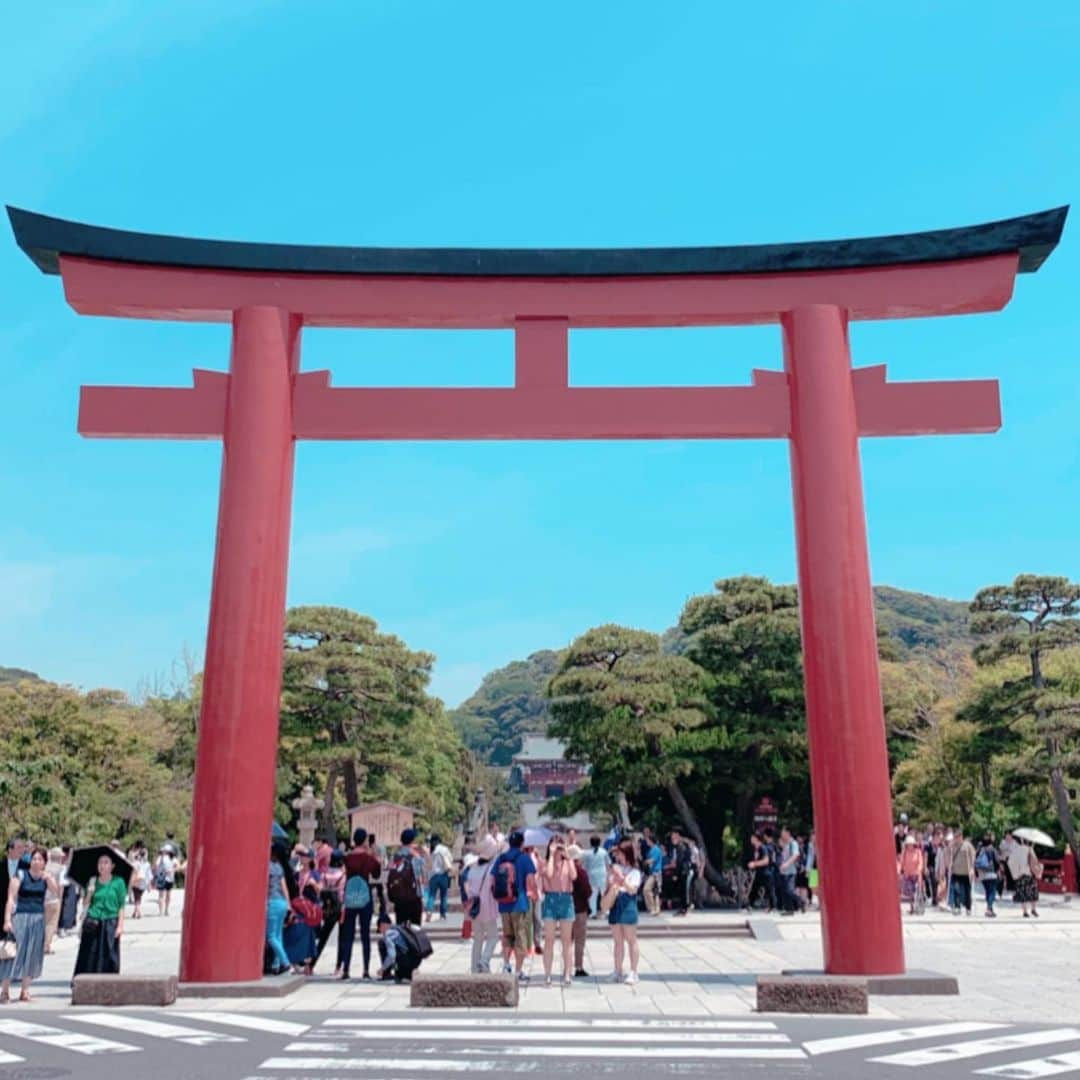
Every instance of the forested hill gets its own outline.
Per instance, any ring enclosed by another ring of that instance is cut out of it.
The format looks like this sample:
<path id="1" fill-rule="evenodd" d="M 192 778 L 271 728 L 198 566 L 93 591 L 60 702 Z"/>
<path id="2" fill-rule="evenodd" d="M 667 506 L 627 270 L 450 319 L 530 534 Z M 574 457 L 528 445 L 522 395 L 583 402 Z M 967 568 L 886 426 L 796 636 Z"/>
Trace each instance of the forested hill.
<path id="1" fill-rule="evenodd" d="M 508 766 L 526 733 L 546 731 L 548 716 L 546 686 L 561 661 L 561 651 L 544 650 L 489 673 L 475 693 L 449 714 L 466 745 L 491 765 Z M 968 630 L 968 604 L 880 585 L 874 590 L 878 627 L 891 646 L 891 658 L 903 661 L 923 652 L 970 651 L 973 642 Z M 682 652 L 683 637 L 676 627 L 663 634 L 663 647 L 670 652 Z"/>
<path id="2" fill-rule="evenodd" d="M 0 684 L 18 682 L 22 680 L 40 681 L 39 676 L 34 673 L 24 669 L 7 667 L 0 666 Z"/>

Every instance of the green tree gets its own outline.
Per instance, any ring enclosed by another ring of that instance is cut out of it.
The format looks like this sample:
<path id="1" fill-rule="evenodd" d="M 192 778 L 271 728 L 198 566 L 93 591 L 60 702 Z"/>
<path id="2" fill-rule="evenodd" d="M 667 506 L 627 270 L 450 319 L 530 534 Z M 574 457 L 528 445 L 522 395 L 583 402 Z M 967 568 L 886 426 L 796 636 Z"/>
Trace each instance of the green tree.
<path id="1" fill-rule="evenodd" d="M 980 720 L 988 741 L 999 748 L 1014 745 L 1022 735 L 1024 720 L 1030 720 L 1039 747 L 1034 759 L 1040 762 L 1052 794 L 1057 818 L 1069 846 L 1080 860 L 1080 847 L 1072 802 L 1080 782 L 1080 696 L 1075 685 L 1048 670 L 1048 661 L 1054 654 L 1080 646 L 1080 586 L 1063 577 L 1020 575 L 1010 585 L 996 585 L 980 590 L 971 605 L 973 633 L 983 638 L 973 652 L 976 663 L 985 667 L 1022 657 L 1025 665 L 1018 677 L 1005 676 L 995 691 L 985 694 L 979 703 Z"/>
<path id="2" fill-rule="evenodd" d="M 775 798 L 792 824 L 809 824 L 811 814 L 802 666 L 797 591 L 792 585 L 776 585 L 761 577 L 744 576 L 716 581 L 714 593 L 690 598 L 681 614 L 680 627 L 689 638 L 687 655 L 711 676 L 709 695 L 712 714 L 708 732 L 703 734 L 703 759 L 695 773 L 695 801 L 710 821 L 734 824 L 738 835 L 745 837 L 750 829 L 754 803 L 765 793 Z"/>
<path id="3" fill-rule="evenodd" d="M 558 814 L 584 807 L 611 810 L 624 795 L 636 804 L 653 801 L 661 792 L 669 798 L 689 834 L 707 851 L 708 847 L 699 818 L 682 789 L 681 780 L 695 768 L 695 734 L 707 722 L 706 673 L 684 657 L 663 654 L 659 635 L 607 624 L 588 631 L 571 645 L 550 685 L 551 713 L 550 734 L 567 742 L 567 757 L 590 763 L 590 781 L 578 791 L 551 804 Z"/>
<path id="4" fill-rule="evenodd" d="M 368 769 L 385 769 L 388 749 L 395 730 L 408 724 L 427 704 L 426 690 L 434 660 L 431 654 L 412 651 L 397 637 L 379 632 L 375 620 L 340 607 L 305 606 L 289 609 L 286 619 L 279 766 L 279 777 L 288 789 L 290 776 L 299 770 L 314 778 L 321 772 L 325 823 L 334 820 L 336 787 L 342 780 L 346 807 L 358 805 Z"/>
<path id="5" fill-rule="evenodd" d="M 167 762 L 176 740 L 166 720 L 152 707 L 133 703 L 119 691 L 97 690 L 85 693 L 39 680 L 0 685 L 0 817 L 38 841 L 79 844 L 106 841 L 115 837 L 127 842 L 142 836 L 149 840 L 168 831 L 185 832 L 190 814 L 190 775 L 186 789 L 174 786 L 174 774 Z"/>

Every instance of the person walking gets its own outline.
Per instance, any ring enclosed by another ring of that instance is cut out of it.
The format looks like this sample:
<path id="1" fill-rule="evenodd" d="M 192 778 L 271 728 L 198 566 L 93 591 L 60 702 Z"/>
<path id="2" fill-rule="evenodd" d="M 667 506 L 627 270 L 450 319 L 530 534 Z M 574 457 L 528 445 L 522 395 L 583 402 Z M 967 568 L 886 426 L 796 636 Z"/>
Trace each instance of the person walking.
<path id="1" fill-rule="evenodd" d="M 646 909 L 651 916 L 659 916 L 661 912 L 661 898 L 664 857 L 663 849 L 650 830 L 645 830 L 643 843 L 645 874 L 643 894 Z"/>
<path id="2" fill-rule="evenodd" d="M 57 892 L 47 891 L 44 902 L 45 930 L 44 953 L 49 956 L 54 953 L 53 942 L 58 932 L 63 895 L 64 854 L 61 848 L 55 847 L 49 850 L 45 873 L 57 882 Z"/>
<path id="3" fill-rule="evenodd" d="M 974 869 L 982 886 L 986 902 L 986 917 L 995 918 L 994 904 L 998 893 L 1000 870 L 999 857 L 992 832 L 987 831 L 983 836 L 975 858 Z"/>
<path id="4" fill-rule="evenodd" d="M 492 894 L 497 903 L 502 923 L 502 938 L 504 971 L 509 972 L 512 957 L 516 975 L 521 982 L 527 982 L 528 977 L 524 970 L 524 962 L 529 950 L 530 929 L 529 894 L 529 879 L 535 876 L 535 867 L 531 857 L 523 850 L 524 834 L 515 828 L 508 838 L 508 849 L 497 857 L 493 867 Z"/>
<path id="5" fill-rule="evenodd" d="M 289 883 L 292 876 L 288 850 L 275 843 L 271 848 L 268 877 L 266 915 L 266 940 L 272 952 L 271 974 L 276 975 L 289 971 L 291 966 L 283 941 L 284 921 L 290 910 L 291 901 Z"/>
<path id="6" fill-rule="evenodd" d="M 1022 840 L 1015 838 L 1008 859 L 1010 872 L 1014 881 L 1014 900 L 1022 905 L 1023 918 L 1040 917 L 1037 908 L 1039 896 L 1038 882 L 1042 873 L 1042 867 L 1032 847 Z"/>
<path id="7" fill-rule="evenodd" d="M 675 894 L 674 899 L 676 907 L 675 914 L 679 916 L 687 916 L 693 868 L 692 863 L 692 855 L 690 847 L 678 829 L 674 829 L 671 833 L 671 856 L 674 868 L 675 884 Z"/>
<path id="8" fill-rule="evenodd" d="M 362 979 L 370 980 L 371 944 L 371 924 L 374 908 L 372 882 L 380 878 L 381 868 L 378 861 L 368 848 L 366 830 L 358 827 L 353 834 L 353 848 L 343 860 L 346 877 L 342 904 L 343 910 L 339 936 L 336 978 L 347 981 L 350 977 L 350 967 L 357 926 L 361 937 L 363 968 Z"/>
<path id="9" fill-rule="evenodd" d="M 63 937 L 75 928 L 78 920 L 79 886 L 68 877 L 68 868 L 70 864 L 72 848 L 68 846 L 62 846 L 63 866 L 61 875 L 59 879 L 62 889 L 61 909 L 57 933 L 59 937 Z"/>
<path id="10" fill-rule="evenodd" d="M 812 828 L 808 835 L 805 850 L 805 858 L 804 862 L 806 877 L 807 903 L 813 905 L 815 898 L 815 891 L 818 887 L 819 879 L 819 870 L 817 860 L 816 832 Z"/>
<path id="11" fill-rule="evenodd" d="M 608 890 L 605 895 L 605 902 L 610 900 L 611 904 L 608 920 L 613 932 L 614 971 L 611 981 L 633 985 L 638 982 L 639 947 L 637 937 L 638 916 L 637 897 L 643 876 L 636 865 L 634 844 L 629 840 L 621 842 L 612 849 L 613 862 L 609 873 Z M 628 955 L 631 972 L 624 977 L 623 970 Z"/>
<path id="12" fill-rule="evenodd" d="M 0 962 L 0 1002 L 9 1002 L 10 988 L 13 979 L 21 981 L 20 1002 L 31 1002 L 30 988 L 32 981 L 42 974 L 45 939 L 45 898 L 50 894 L 59 900 L 60 888 L 56 879 L 46 871 L 47 851 L 36 847 L 31 855 L 28 869 L 18 868 L 10 881 L 6 900 L 3 924 L 3 931 L 14 936 L 16 944 L 16 954 L 13 960 Z"/>
<path id="13" fill-rule="evenodd" d="M 121 959 L 120 943 L 124 930 L 124 916 L 128 889 L 126 881 L 115 874 L 115 859 L 104 853 L 98 857 L 96 877 L 91 879 L 84 901 L 84 914 L 74 976 L 84 973 L 103 974 L 119 974 Z"/>
<path id="14" fill-rule="evenodd" d="M 577 873 L 573 881 L 572 891 L 574 908 L 573 942 L 574 948 L 574 978 L 589 977 L 584 964 L 588 922 L 591 912 L 592 886 L 582 860 L 584 853 L 578 845 L 568 845 L 567 855 L 575 864 Z"/>
<path id="15" fill-rule="evenodd" d="M 901 852 L 897 860 L 898 872 L 901 884 L 901 900 L 909 901 L 909 913 L 915 915 L 922 885 L 922 879 L 925 868 L 925 857 L 917 835 L 909 832 L 905 835 Z"/>
<path id="16" fill-rule="evenodd" d="M 412 827 L 401 832 L 399 849 L 395 853 L 387 869 L 386 886 L 387 899 L 393 905 L 395 924 L 411 923 L 420 927 L 423 917 L 423 898 L 425 883 L 424 855 L 416 843 L 417 832 Z"/>
<path id="17" fill-rule="evenodd" d="M 951 905 L 954 915 L 959 915 L 962 908 L 969 917 L 972 912 L 972 880 L 975 868 L 975 848 L 965 837 L 962 829 L 957 827 L 954 831 L 951 860 Z"/>
<path id="18" fill-rule="evenodd" d="M 747 910 L 752 909 L 756 898 L 763 893 L 768 903 L 768 913 L 772 913 L 776 907 L 777 901 L 775 884 L 771 871 L 771 853 L 767 850 L 761 834 L 755 832 L 751 836 L 751 856 L 746 865 L 753 875 L 747 902 Z"/>
<path id="19" fill-rule="evenodd" d="M 428 922 L 433 921 L 436 898 L 438 896 L 439 914 L 439 921 L 445 921 L 447 915 L 450 884 L 450 873 L 453 862 L 453 854 L 437 834 L 430 837 L 431 855 L 431 873 L 427 888 L 426 903 L 426 917 Z"/>
<path id="20" fill-rule="evenodd" d="M 176 849 L 170 842 L 161 846 L 154 867 L 153 885 L 158 895 L 159 914 L 168 917 L 171 899 L 171 894 L 175 885 L 176 874 L 183 868 L 176 854 Z"/>
<path id="21" fill-rule="evenodd" d="M 546 986 L 552 986 L 552 971 L 556 933 L 560 939 L 563 965 L 563 985 L 567 987 L 572 984 L 572 947 L 574 922 L 573 883 L 577 875 L 576 865 L 569 856 L 567 847 L 562 837 L 554 837 L 549 843 L 541 876 L 543 884 L 542 918 L 543 922 L 543 963 Z"/>
<path id="22" fill-rule="evenodd" d="M 128 854 L 128 858 L 133 868 L 130 883 L 130 893 L 133 906 L 132 919 L 140 919 L 142 915 L 141 907 L 144 894 L 151 884 L 151 870 L 148 852 L 146 846 L 140 841 L 131 847 Z"/>
<path id="23" fill-rule="evenodd" d="M 492 958 L 499 939 L 499 907 L 492 894 L 494 861 L 498 854 L 498 846 L 493 836 L 485 836 L 479 843 L 476 852 L 477 861 L 470 869 L 465 882 L 465 909 L 472 922 L 471 972 L 489 974 Z"/>
<path id="24" fill-rule="evenodd" d="M 782 907 L 781 915 L 794 915 L 796 911 L 804 911 L 804 906 L 796 893 L 795 887 L 800 865 L 802 852 L 799 844 L 788 827 L 781 829 L 778 868 L 781 885 Z"/>

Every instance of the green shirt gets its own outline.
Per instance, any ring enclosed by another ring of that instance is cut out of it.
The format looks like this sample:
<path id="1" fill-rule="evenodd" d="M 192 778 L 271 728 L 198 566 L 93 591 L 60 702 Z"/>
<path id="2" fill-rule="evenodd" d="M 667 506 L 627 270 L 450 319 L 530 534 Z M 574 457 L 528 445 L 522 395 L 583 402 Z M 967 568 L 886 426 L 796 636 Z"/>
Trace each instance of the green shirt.
<path id="1" fill-rule="evenodd" d="M 127 885 L 120 877 L 114 877 L 107 883 L 95 881 L 92 897 L 88 911 L 88 917 L 100 920 L 114 919 L 118 917 L 123 910 L 125 905 L 128 891 Z"/>

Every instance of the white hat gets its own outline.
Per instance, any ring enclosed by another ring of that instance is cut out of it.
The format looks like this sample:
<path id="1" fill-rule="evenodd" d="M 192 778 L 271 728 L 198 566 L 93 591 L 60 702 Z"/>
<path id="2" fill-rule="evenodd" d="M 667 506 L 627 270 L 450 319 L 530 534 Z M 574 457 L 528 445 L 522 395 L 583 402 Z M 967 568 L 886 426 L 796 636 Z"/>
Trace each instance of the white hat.
<path id="1" fill-rule="evenodd" d="M 904 846 L 911 845 L 916 845 L 916 840 L 914 836 L 909 834 L 905 837 L 904 842 Z"/>
<path id="2" fill-rule="evenodd" d="M 485 836 L 480 842 L 477 848 L 477 856 L 482 859 L 491 860 L 497 855 L 499 846 L 497 840 L 491 836 Z"/>

